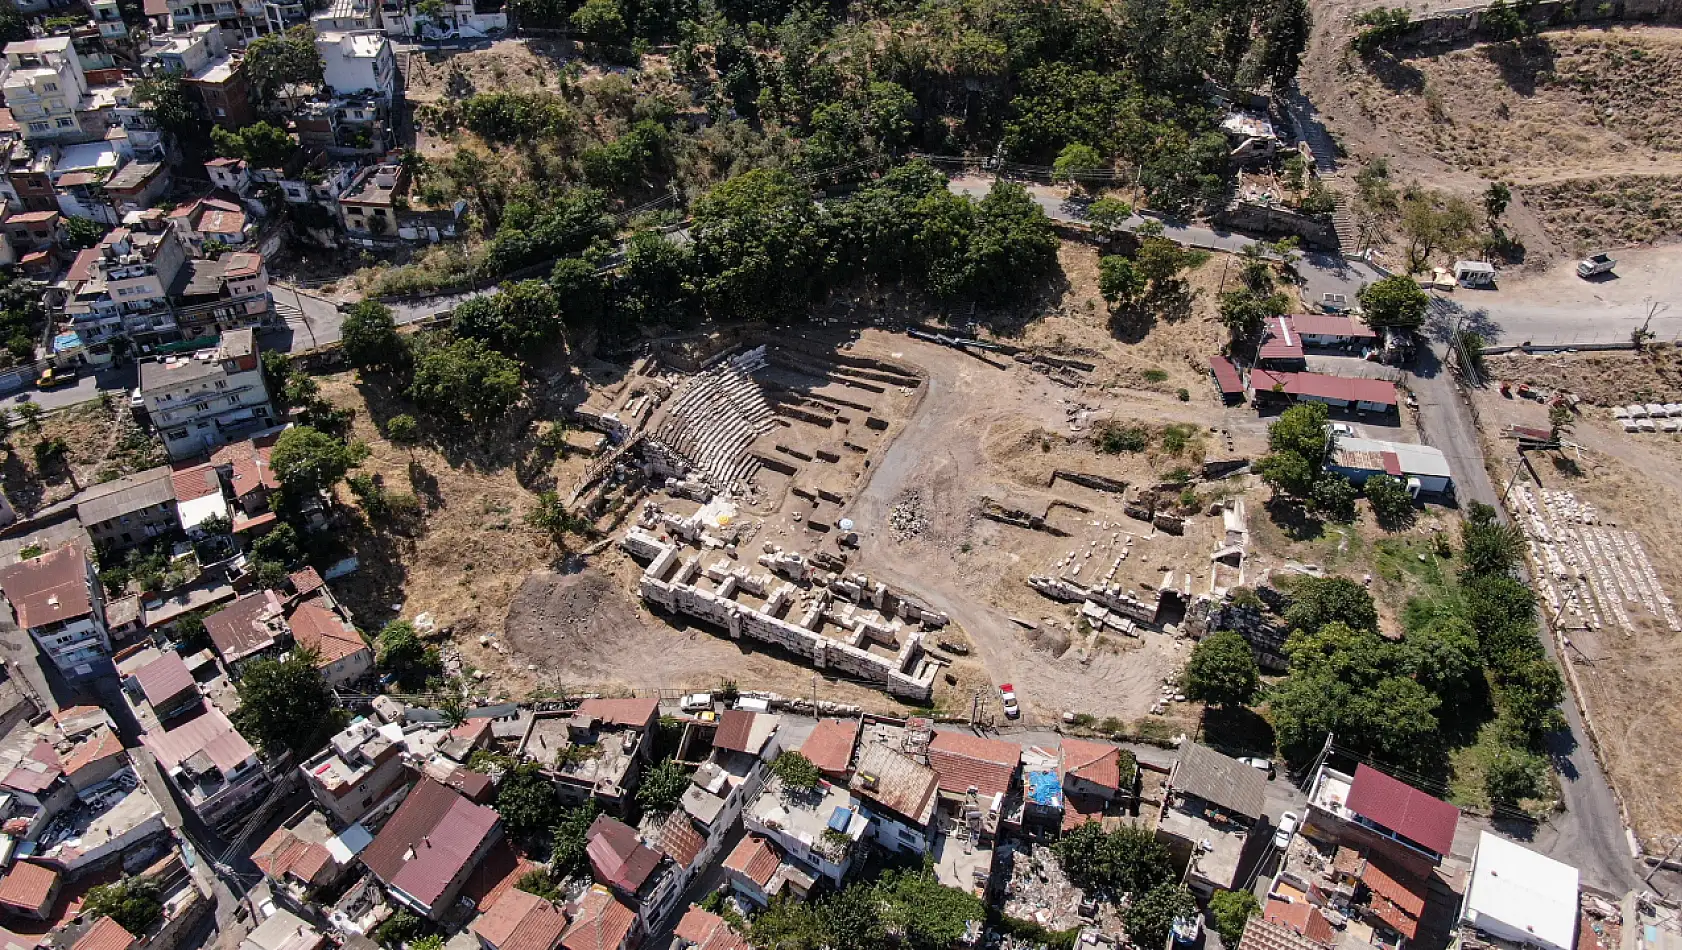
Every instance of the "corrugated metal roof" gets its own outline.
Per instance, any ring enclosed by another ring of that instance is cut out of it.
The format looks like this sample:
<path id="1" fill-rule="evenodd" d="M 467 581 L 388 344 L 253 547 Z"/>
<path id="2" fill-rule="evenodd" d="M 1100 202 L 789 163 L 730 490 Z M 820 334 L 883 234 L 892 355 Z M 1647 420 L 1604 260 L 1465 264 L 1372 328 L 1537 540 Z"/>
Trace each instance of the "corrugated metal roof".
<path id="1" fill-rule="evenodd" d="M 278 627 L 285 624 L 281 617 L 282 606 L 275 591 L 265 590 L 243 595 L 226 607 L 204 619 L 204 626 L 218 652 L 226 662 L 233 662 L 267 648 L 275 643 L 282 632 Z"/>
<path id="2" fill-rule="evenodd" d="M 1377 334 L 1372 329 L 1349 317 L 1325 314 L 1300 314 L 1286 317 L 1291 326 L 1299 335 L 1332 336 L 1353 339 L 1377 339 Z"/>
<path id="3" fill-rule="evenodd" d="M 850 766 L 854 747 L 860 730 L 860 720 L 822 719 L 798 751 L 826 774 L 840 775 L 846 772 Z"/>
<path id="4" fill-rule="evenodd" d="M 1266 779 L 1259 771 L 1232 758 L 1200 744 L 1187 742 L 1183 745 L 1170 782 L 1175 790 L 1200 798 L 1227 810 L 1254 819 L 1264 814 Z"/>
<path id="5" fill-rule="evenodd" d="M 16 612 L 18 625 L 28 628 L 88 615 L 92 610 L 89 588 L 87 561 L 79 548 L 71 544 L 0 570 L 0 590 Z"/>
<path id="6" fill-rule="evenodd" d="M 1357 767 L 1346 804 L 1351 811 L 1440 855 L 1450 852 L 1459 815 L 1458 808 L 1363 764 Z"/>
<path id="7" fill-rule="evenodd" d="M 498 814 L 491 809 L 472 803 L 460 794 L 429 779 L 422 779 L 404 800 L 360 858 L 387 886 L 395 886 L 427 907 L 440 898 L 456 875 L 471 861 L 478 848 L 498 829 Z"/>
<path id="8" fill-rule="evenodd" d="M 867 744 L 860 750 L 858 763 L 849 786 L 855 794 L 899 815 L 916 825 L 927 825 L 932 818 L 940 780 L 935 770 L 884 744 L 873 742 Z"/>
<path id="9" fill-rule="evenodd" d="M 1218 386 L 1223 394 L 1235 395 L 1244 393 L 1244 387 L 1240 376 L 1234 364 L 1227 357 L 1217 356 L 1210 358 L 1209 363 Z"/>
<path id="10" fill-rule="evenodd" d="M 604 723 L 621 726 L 647 728 L 658 717 L 658 700 L 652 697 L 648 698 L 588 699 L 582 702 L 577 710 L 577 714 L 590 717 Z"/>
<path id="11" fill-rule="evenodd" d="M 633 828 L 616 819 L 603 815 L 597 817 L 589 828 L 586 849 L 592 868 L 599 880 L 633 895 L 640 889 L 659 864 L 660 854 L 644 845 Z"/>
<path id="12" fill-rule="evenodd" d="M 148 703 L 158 706 L 173 698 L 183 691 L 196 686 L 193 676 L 180 655 L 173 651 L 168 651 L 136 670 L 134 675 Z"/>
<path id="13" fill-rule="evenodd" d="M 141 741 L 156 757 L 166 771 L 175 769 L 186 759 L 198 752 L 205 752 L 214 766 L 226 773 L 255 755 L 255 750 L 234 728 L 232 724 L 220 710 L 211 707 L 195 718 L 163 732 L 149 732 L 141 735 Z"/>

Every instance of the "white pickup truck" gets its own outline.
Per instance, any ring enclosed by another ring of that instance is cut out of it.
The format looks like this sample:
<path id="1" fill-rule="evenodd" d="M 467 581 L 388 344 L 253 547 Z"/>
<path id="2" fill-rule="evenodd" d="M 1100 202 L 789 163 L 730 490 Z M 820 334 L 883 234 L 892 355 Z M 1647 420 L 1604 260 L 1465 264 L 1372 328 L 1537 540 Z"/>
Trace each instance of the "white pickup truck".
<path id="1" fill-rule="evenodd" d="M 1600 253 L 1580 261 L 1577 267 L 1577 274 L 1581 279 L 1612 272 L 1617 262 L 1609 254 Z"/>

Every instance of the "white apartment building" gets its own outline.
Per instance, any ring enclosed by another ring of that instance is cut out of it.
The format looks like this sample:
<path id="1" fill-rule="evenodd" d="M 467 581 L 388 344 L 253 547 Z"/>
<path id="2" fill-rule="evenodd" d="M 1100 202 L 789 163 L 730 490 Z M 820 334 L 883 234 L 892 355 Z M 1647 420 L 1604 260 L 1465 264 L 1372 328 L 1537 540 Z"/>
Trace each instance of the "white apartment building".
<path id="1" fill-rule="evenodd" d="M 390 42 L 383 34 L 371 31 L 361 32 L 328 31 L 317 35 L 316 46 L 324 61 L 324 75 L 326 83 L 336 95 L 371 93 L 389 100 L 394 88 L 396 72 L 395 59 Z"/>
<path id="2" fill-rule="evenodd" d="M 4 49 L 5 64 L 0 69 L 0 90 L 25 139 L 42 140 L 77 138 L 83 134 L 76 117 L 77 107 L 88 94 L 88 85 L 78 57 L 67 35 L 10 43 Z"/>
<path id="3" fill-rule="evenodd" d="M 272 425 L 273 411 L 262 375 L 254 331 L 248 327 L 223 333 L 219 347 L 192 354 L 141 363 L 140 384 L 142 399 L 153 425 L 159 428 L 172 460 L 189 458 L 239 438 L 251 430 Z"/>
<path id="4" fill-rule="evenodd" d="M 65 302 L 65 313 L 72 326 L 87 343 L 102 342 L 118 335 L 145 342 L 176 332 L 177 326 L 169 305 L 167 293 L 186 259 L 185 248 L 172 230 L 157 234 L 137 233 L 121 227 L 108 234 L 97 247 L 79 257 L 66 279 L 69 290 Z"/>
<path id="5" fill-rule="evenodd" d="M 92 564 L 78 545 L 68 544 L 53 551 L 21 561 L 0 571 L 0 589 L 18 626 L 27 630 L 39 647 L 68 679 L 81 679 L 105 672 L 111 645 L 105 619 L 103 593 Z"/>

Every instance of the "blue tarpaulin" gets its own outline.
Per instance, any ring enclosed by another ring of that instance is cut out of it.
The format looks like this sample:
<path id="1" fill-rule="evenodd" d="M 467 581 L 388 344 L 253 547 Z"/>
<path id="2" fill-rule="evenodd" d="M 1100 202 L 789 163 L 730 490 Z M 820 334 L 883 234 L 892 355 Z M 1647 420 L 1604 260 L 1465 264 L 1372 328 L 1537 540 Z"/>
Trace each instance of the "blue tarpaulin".
<path id="1" fill-rule="evenodd" d="M 1062 785 L 1057 772 L 1026 772 L 1025 785 L 1029 801 L 1037 805 L 1050 808 L 1060 808 L 1062 804 Z"/>
<path id="2" fill-rule="evenodd" d="M 852 812 L 846 806 L 837 806 L 833 812 L 828 822 L 828 829 L 840 832 L 846 832 L 852 818 Z"/>
<path id="3" fill-rule="evenodd" d="M 78 331 L 65 331 L 54 336 L 53 345 L 54 352 L 65 352 L 81 346 L 82 342 Z"/>

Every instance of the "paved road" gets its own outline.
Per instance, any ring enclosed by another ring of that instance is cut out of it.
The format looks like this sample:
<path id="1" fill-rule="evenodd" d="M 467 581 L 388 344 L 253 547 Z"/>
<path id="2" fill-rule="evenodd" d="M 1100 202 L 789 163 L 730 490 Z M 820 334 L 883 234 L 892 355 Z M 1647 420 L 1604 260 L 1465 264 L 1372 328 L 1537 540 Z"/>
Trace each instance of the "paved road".
<path id="1" fill-rule="evenodd" d="M 1164 235 L 1181 243 L 1235 252 L 1257 242 L 1255 238 L 1202 225 L 1178 223 L 1163 219 L 1150 219 L 1134 214 L 1121 228 L 1132 231 L 1148 220 L 1160 220 L 1164 227 Z M 1086 200 L 1070 200 L 1065 187 L 1023 183 L 1030 196 L 1052 219 L 1066 222 L 1085 223 Z M 979 199 L 990 191 L 994 180 L 990 177 L 965 176 L 952 179 L 949 186 L 953 192 Z"/>

